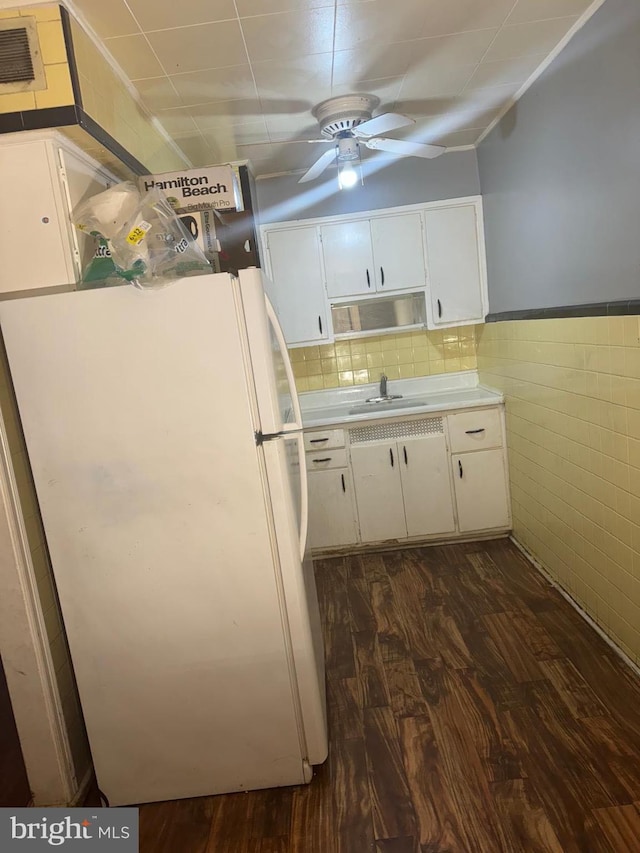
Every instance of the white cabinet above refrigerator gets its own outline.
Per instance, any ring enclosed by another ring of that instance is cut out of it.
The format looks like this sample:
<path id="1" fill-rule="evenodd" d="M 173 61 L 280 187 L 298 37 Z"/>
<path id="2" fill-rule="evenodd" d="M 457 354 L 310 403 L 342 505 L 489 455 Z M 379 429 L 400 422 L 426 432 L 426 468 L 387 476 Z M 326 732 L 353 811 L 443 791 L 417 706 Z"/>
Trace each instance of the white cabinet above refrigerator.
<path id="1" fill-rule="evenodd" d="M 117 180 L 76 146 L 57 133 L 34 134 L 9 134 L 0 139 L 0 183 L 3 193 L 3 202 L 0 208 L 0 294 L 56 287 L 67 288 L 80 280 L 82 271 L 94 249 L 94 240 L 81 234 L 72 225 L 70 215 L 73 208 L 81 201 L 102 191 Z"/>

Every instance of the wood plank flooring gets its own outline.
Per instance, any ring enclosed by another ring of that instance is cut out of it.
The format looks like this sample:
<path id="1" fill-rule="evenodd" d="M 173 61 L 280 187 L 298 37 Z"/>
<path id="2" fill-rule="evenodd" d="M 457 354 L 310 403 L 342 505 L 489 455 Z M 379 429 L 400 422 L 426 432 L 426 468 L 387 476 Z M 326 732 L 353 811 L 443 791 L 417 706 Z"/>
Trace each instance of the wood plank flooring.
<path id="1" fill-rule="evenodd" d="M 28 806 L 31 800 L 31 793 L 26 771 L 3 667 L 0 659 L 0 807 L 21 807 Z"/>
<path id="2" fill-rule="evenodd" d="M 557 592 L 539 576 L 508 540 L 427 548 L 316 561 L 316 573 L 325 629 L 331 755 L 307 786 L 146 805 L 141 808 L 141 852 L 146 853 L 462 853 L 640 853 L 640 683 Z"/>

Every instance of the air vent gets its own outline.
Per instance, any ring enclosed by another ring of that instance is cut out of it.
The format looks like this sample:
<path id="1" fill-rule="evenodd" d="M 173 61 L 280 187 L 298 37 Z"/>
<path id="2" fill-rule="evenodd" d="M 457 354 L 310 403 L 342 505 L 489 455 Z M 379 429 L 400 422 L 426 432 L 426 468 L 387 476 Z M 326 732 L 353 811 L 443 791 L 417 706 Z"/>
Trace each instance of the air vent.
<path id="1" fill-rule="evenodd" d="M 386 422 L 366 427 L 354 428 L 349 430 L 350 444 L 408 437 L 422 435 L 443 434 L 443 420 L 440 416 L 435 418 L 418 419 L 400 422 Z"/>
<path id="2" fill-rule="evenodd" d="M 19 82 L 28 82 L 36 79 L 30 52 L 28 33 L 25 27 L 0 31 L 0 83 L 5 84 Z"/>
<path id="3" fill-rule="evenodd" d="M 15 18 L 0 20 L 0 94 L 38 90 L 46 87 L 44 72 L 39 48 L 36 19 L 32 17 Z"/>

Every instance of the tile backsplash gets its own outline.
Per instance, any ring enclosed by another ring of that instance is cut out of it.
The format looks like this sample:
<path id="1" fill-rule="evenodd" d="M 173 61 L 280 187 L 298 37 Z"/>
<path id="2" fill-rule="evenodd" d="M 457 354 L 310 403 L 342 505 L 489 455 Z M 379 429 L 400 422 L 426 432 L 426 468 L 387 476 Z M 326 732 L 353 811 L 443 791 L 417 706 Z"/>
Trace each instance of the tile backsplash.
<path id="1" fill-rule="evenodd" d="M 640 663 L 640 316 L 623 316 L 500 322 L 488 324 L 478 332 L 478 366 L 481 383 L 502 390 L 506 398 L 507 434 L 515 537 L 636 663 Z"/>
<path id="2" fill-rule="evenodd" d="M 365 384 L 379 381 L 381 373 L 385 373 L 389 380 L 400 379 L 476 369 L 476 326 L 463 326 L 451 329 L 433 331 L 421 330 L 399 334 L 363 337 L 317 346 L 294 348 L 290 351 L 298 392 Z"/>

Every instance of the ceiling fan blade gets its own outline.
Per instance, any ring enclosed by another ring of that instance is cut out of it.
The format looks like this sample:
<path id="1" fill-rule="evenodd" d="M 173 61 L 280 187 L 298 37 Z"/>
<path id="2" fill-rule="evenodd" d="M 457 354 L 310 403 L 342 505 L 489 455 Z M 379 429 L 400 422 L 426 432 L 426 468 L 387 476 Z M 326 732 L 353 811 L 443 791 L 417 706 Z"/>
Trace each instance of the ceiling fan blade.
<path id="1" fill-rule="evenodd" d="M 445 152 L 446 148 L 443 146 L 424 144 L 406 140 L 397 140 L 385 138 L 371 138 L 373 139 L 362 140 L 366 147 L 373 150 L 378 150 L 396 154 L 400 156 L 416 156 L 431 159 L 437 157 Z"/>
<path id="2" fill-rule="evenodd" d="M 306 143 L 306 144 L 315 143 L 322 143 L 326 144 L 332 141 L 325 138 L 323 139 L 306 139 L 280 140 L 257 142 L 237 143 L 237 147 L 252 147 L 266 145 L 275 146 Z"/>
<path id="3" fill-rule="evenodd" d="M 365 136 L 369 137 L 373 136 L 416 123 L 413 119 L 407 116 L 394 113 L 384 113 L 358 125 L 353 129 L 353 133 L 357 137 Z"/>
<path id="4" fill-rule="evenodd" d="M 336 155 L 334 147 L 323 153 L 320 157 L 300 179 L 297 183 L 303 183 L 314 179 L 320 176 L 325 169 L 330 165 L 330 163 L 335 161 Z"/>

